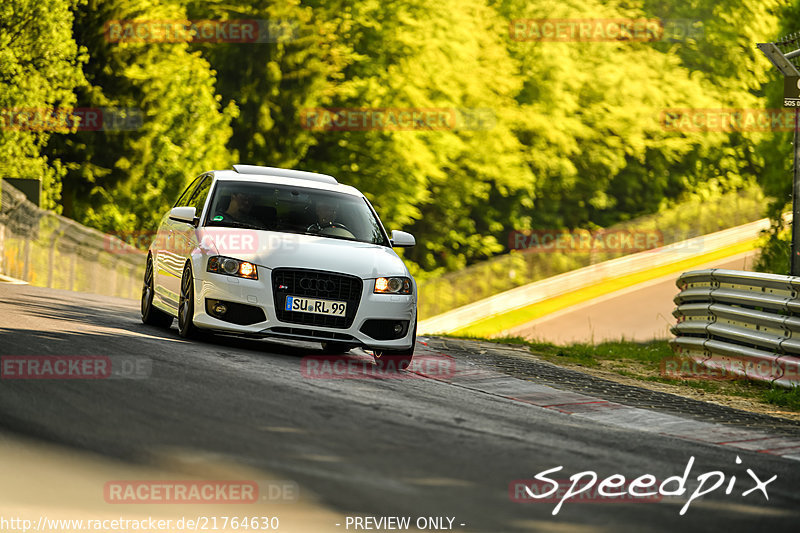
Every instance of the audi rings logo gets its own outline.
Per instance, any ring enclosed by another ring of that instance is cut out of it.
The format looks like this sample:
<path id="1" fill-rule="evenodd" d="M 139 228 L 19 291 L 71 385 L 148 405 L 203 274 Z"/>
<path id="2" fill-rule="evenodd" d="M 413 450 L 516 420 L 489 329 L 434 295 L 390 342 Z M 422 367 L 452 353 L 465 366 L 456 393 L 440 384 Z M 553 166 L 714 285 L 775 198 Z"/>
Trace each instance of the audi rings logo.
<path id="1" fill-rule="evenodd" d="M 301 278 L 299 284 L 302 289 L 307 290 L 314 290 L 322 292 L 333 292 L 336 288 L 336 284 L 333 280 L 317 279 L 305 278 Z"/>

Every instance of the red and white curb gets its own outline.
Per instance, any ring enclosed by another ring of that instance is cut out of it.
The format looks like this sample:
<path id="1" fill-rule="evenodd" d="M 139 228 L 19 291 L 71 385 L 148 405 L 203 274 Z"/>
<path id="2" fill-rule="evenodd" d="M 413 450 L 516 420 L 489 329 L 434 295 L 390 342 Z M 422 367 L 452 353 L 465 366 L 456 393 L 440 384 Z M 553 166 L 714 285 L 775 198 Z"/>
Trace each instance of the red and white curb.
<path id="1" fill-rule="evenodd" d="M 472 368 L 461 361 L 456 361 L 456 371 L 450 376 L 430 375 L 417 371 L 419 375 L 465 388 L 494 395 L 540 408 L 613 426 L 705 443 L 770 454 L 800 461 L 800 438 L 789 437 L 770 434 L 760 431 L 732 427 L 720 424 L 689 419 L 657 411 L 632 407 L 579 393 L 561 390 L 545 385 L 535 383 L 490 370 Z M 416 354 L 424 356 L 452 357 L 430 349 L 424 339 L 420 339 Z"/>

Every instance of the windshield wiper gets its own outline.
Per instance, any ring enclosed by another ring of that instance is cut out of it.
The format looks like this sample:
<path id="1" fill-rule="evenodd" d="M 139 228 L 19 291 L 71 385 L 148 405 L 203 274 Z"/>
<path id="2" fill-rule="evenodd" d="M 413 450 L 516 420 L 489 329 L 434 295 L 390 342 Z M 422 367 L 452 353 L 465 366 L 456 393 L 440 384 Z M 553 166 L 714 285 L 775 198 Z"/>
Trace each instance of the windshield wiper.
<path id="1" fill-rule="evenodd" d="M 361 240 L 355 237 L 352 238 L 344 236 L 336 235 L 332 235 L 319 232 L 315 233 L 313 232 L 303 231 L 298 233 L 311 236 L 329 238 L 341 240 L 346 240 L 352 242 L 359 242 L 371 244 L 370 242 Z"/>
<path id="2" fill-rule="evenodd" d="M 220 223 L 214 223 L 213 221 L 206 225 L 208 226 L 219 227 L 235 227 L 247 229 L 262 230 L 266 230 L 266 228 L 262 226 L 258 226 L 251 224 L 241 222 L 231 221 L 224 221 Z"/>

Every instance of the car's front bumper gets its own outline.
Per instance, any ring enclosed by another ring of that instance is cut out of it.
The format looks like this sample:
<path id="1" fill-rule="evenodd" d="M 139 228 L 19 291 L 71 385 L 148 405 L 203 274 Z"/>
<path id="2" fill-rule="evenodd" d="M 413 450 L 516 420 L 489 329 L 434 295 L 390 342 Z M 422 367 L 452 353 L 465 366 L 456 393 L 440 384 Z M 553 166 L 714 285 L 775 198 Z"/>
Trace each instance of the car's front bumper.
<path id="1" fill-rule="evenodd" d="M 258 266 L 258 281 L 202 271 L 196 267 L 194 276 L 195 282 L 194 323 L 198 327 L 221 332 L 248 336 L 289 338 L 317 342 L 336 341 L 370 348 L 402 350 L 411 347 L 414 341 L 414 325 L 416 318 L 416 286 L 412 295 L 374 294 L 374 279 L 364 279 L 356 313 L 351 325 L 345 328 L 311 325 L 282 321 L 276 312 L 271 269 Z M 207 299 L 229 302 L 260 308 L 265 316 L 265 320 L 246 325 L 237 324 L 212 316 L 205 307 Z M 401 337 L 389 340 L 377 339 L 364 332 L 366 321 L 381 320 L 404 321 L 406 327 Z"/>

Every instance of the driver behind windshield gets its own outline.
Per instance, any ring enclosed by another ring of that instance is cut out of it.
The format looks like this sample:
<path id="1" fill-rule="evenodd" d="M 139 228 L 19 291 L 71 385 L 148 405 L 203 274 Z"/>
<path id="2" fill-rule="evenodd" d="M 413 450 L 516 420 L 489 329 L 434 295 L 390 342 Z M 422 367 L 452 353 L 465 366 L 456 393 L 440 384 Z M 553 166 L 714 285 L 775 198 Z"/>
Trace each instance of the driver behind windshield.
<path id="1" fill-rule="evenodd" d="M 252 215 L 253 206 L 256 201 L 255 195 L 245 192 L 235 192 L 231 194 L 230 201 L 226 210 L 216 215 L 213 220 L 229 221 L 237 223 L 256 226 L 260 225 L 259 220 Z"/>
<path id="2" fill-rule="evenodd" d="M 314 224 L 310 225 L 307 230 L 310 233 L 321 233 L 325 235 L 352 238 L 356 238 L 345 225 L 335 220 L 339 209 L 339 202 L 334 198 L 325 197 L 317 199 L 314 210 L 317 220 Z"/>
<path id="3" fill-rule="evenodd" d="M 328 198 L 317 200 L 315 207 L 315 213 L 318 220 L 308 228 L 308 232 L 319 232 L 328 227 L 335 226 L 334 222 L 338 208 L 336 200 Z"/>

